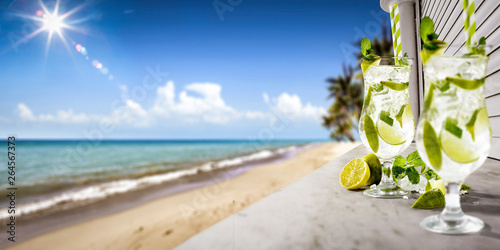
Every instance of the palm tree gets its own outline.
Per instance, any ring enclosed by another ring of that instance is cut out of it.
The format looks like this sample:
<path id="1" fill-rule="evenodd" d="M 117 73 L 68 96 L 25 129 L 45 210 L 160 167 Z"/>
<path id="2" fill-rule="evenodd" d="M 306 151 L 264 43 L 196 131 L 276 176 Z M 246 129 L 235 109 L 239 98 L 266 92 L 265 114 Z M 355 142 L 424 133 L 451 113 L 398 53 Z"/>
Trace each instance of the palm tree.
<path id="1" fill-rule="evenodd" d="M 328 89 L 330 93 L 328 98 L 332 98 L 336 101 L 328 109 L 329 114 L 323 117 L 323 126 L 327 128 L 332 128 L 332 131 L 330 135 L 331 138 L 337 140 L 343 140 L 346 138 L 351 141 L 356 140 L 352 130 L 357 130 L 357 121 L 359 118 L 360 113 L 363 102 L 362 84 L 358 81 L 357 83 L 353 82 L 354 76 L 354 68 L 351 66 L 347 66 L 343 63 L 343 74 L 335 78 L 326 79 L 329 83 Z M 354 120 L 356 116 L 358 119 Z"/>
<path id="2" fill-rule="evenodd" d="M 347 139 L 351 141 L 355 141 L 355 136 L 358 132 L 358 122 L 360 118 L 363 101 L 363 84 L 362 77 L 359 77 L 353 73 L 361 71 L 359 63 L 355 68 L 351 66 L 347 66 L 343 63 L 343 74 L 335 78 L 328 78 L 327 81 L 329 84 L 328 89 L 329 93 L 328 98 L 334 99 L 334 101 L 328 110 L 328 115 L 323 116 L 323 126 L 327 129 L 331 129 L 330 137 L 335 140 L 339 141 Z M 393 54 L 391 33 L 385 22 L 382 21 L 381 38 L 375 37 L 372 42 L 372 48 L 378 56 L 389 56 Z M 360 53 L 355 56 L 359 59 L 363 56 Z M 356 45 L 359 46 L 359 41 Z"/>

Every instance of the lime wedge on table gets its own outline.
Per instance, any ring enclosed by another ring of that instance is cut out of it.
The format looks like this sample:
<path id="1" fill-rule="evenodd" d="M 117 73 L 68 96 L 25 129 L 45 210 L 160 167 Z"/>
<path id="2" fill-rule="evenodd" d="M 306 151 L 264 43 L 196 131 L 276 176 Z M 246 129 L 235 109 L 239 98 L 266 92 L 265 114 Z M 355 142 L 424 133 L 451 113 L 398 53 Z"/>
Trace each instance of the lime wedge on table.
<path id="1" fill-rule="evenodd" d="M 377 156 L 373 153 L 366 155 L 363 159 L 368 165 L 370 169 L 370 177 L 366 184 L 367 185 L 377 184 L 381 181 L 382 171 L 382 166 Z"/>
<path id="2" fill-rule="evenodd" d="M 364 119 L 364 131 L 370 147 L 374 153 L 377 153 L 379 148 L 379 141 L 375 125 L 371 117 L 370 116 L 365 114 Z"/>
<path id="3" fill-rule="evenodd" d="M 438 189 L 444 194 L 446 194 L 446 190 L 444 182 L 441 180 L 428 180 L 427 184 L 426 185 L 425 190 L 426 192 L 433 189 L 437 188 Z"/>
<path id="4" fill-rule="evenodd" d="M 405 143 L 403 131 L 394 123 L 391 125 L 386 122 L 382 119 L 379 119 L 377 123 L 377 127 L 378 135 L 387 143 L 391 145 L 399 145 Z"/>
<path id="5" fill-rule="evenodd" d="M 362 187 L 366 184 L 370 177 L 370 169 L 367 163 L 363 159 L 357 158 L 352 160 L 347 164 L 343 168 L 340 174 L 340 183 L 344 188 L 351 189 L 358 189 Z"/>
<path id="6" fill-rule="evenodd" d="M 361 63 L 362 72 L 365 73 L 366 73 L 368 68 L 373 65 L 379 65 L 381 59 L 379 58 L 381 57 L 375 57 L 373 61 L 371 61 L 363 60 L 362 65 Z"/>
<path id="7" fill-rule="evenodd" d="M 436 133 L 429 121 L 425 121 L 423 127 L 424 125 L 423 132 L 423 142 L 425 150 L 426 153 L 430 163 L 434 169 L 435 171 L 439 171 L 441 169 L 442 159 L 441 150 L 439 145 L 439 141 Z"/>
<path id="8" fill-rule="evenodd" d="M 455 135 L 444 129 L 442 129 L 440 136 L 441 146 L 446 155 L 452 160 L 459 163 L 470 163 L 475 161 L 480 157 L 475 154 L 474 150 L 470 148 L 469 143 L 466 142 L 465 137 L 459 138 Z"/>
<path id="9" fill-rule="evenodd" d="M 411 120 L 415 121 L 414 120 L 412 110 L 410 105 L 408 104 L 404 104 L 400 109 L 400 110 L 396 116 L 395 115 L 396 120 L 400 123 L 400 127 L 403 128 L 403 123 L 406 123 Z"/>
<path id="10" fill-rule="evenodd" d="M 447 43 L 443 41 L 435 40 L 433 41 L 428 42 L 428 44 L 423 46 L 421 52 L 422 63 L 425 65 L 426 63 L 432 56 L 437 55 L 442 55 L 447 47 L 443 46 L 447 44 Z M 434 49 L 429 49 L 432 48 Z"/>
<path id="11" fill-rule="evenodd" d="M 436 208 L 441 207 L 445 205 L 445 197 L 443 193 L 437 188 L 427 191 L 418 198 L 417 201 L 410 207 L 413 208 L 425 209 Z"/>
<path id="12" fill-rule="evenodd" d="M 453 77 L 446 77 L 445 80 L 463 89 L 467 90 L 471 90 L 476 89 L 485 84 L 485 78 L 477 79 L 470 80 L 461 78 Z"/>
<path id="13" fill-rule="evenodd" d="M 381 81 L 380 83 L 385 86 L 393 90 L 397 91 L 401 91 L 406 90 L 409 86 L 409 82 L 398 83 L 390 81 Z"/>

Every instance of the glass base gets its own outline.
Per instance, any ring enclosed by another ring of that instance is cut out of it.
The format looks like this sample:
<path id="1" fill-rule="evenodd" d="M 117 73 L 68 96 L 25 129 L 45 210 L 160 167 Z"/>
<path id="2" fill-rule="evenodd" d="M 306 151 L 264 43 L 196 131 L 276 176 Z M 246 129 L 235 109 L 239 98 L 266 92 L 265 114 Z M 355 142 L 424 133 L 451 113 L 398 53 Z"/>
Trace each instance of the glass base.
<path id="1" fill-rule="evenodd" d="M 387 188 L 381 189 L 377 188 L 368 189 L 363 192 L 363 195 L 376 198 L 393 199 L 397 198 L 401 198 L 405 196 L 407 196 L 412 192 L 402 190 L 402 189 L 395 187 L 397 188 Z"/>
<path id="2" fill-rule="evenodd" d="M 475 217 L 464 215 L 462 220 L 458 223 L 447 223 L 440 219 L 440 215 L 434 215 L 436 216 L 431 216 L 424 219 L 420 224 L 421 227 L 429 231 L 437 233 L 446 234 L 465 234 L 474 233 L 480 231 L 484 226 L 484 222 L 481 220 Z"/>

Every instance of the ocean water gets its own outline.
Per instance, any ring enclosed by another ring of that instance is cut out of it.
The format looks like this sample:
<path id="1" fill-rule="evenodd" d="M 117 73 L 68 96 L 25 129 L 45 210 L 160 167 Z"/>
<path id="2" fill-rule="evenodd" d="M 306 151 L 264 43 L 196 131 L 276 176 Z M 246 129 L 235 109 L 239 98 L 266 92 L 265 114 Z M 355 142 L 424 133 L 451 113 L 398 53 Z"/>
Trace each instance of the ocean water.
<path id="1" fill-rule="evenodd" d="M 33 213 L 59 205 L 78 202 L 96 201 L 114 195 L 174 180 L 187 175 L 194 175 L 216 169 L 232 167 L 270 158 L 277 157 L 291 151 L 299 150 L 315 142 L 307 140 L 259 141 L 237 140 L 217 140 L 161 141 L 122 140 L 114 141 L 16 141 L 16 181 L 15 186 L 18 190 L 19 215 Z M 8 188 L 7 159 L 0 164 L 5 171 L 0 171 L 0 188 L 4 194 Z M 8 202 L 6 195 L 1 195 L 0 200 L 0 219 L 7 217 L 6 209 Z M 2 140 L 0 151 L 7 156 L 7 142 Z"/>

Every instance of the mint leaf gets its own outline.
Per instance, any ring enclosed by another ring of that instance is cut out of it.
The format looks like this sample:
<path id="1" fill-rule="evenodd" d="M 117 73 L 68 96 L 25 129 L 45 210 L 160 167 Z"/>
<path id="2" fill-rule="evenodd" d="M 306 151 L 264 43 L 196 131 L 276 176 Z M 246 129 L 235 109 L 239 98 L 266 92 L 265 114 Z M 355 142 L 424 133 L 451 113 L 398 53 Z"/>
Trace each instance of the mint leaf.
<path id="1" fill-rule="evenodd" d="M 417 150 L 415 151 L 414 151 L 407 156 L 406 161 L 410 163 L 416 160 L 420 160 L 421 159 Z"/>
<path id="2" fill-rule="evenodd" d="M 398 121 L 400 124 L 401 129 L 403 126 L 402 121 L 402 117 L 404 110 L 407 105 L 405 104 L 406 105 L 402 105 L 398 113 L 395 117 Z"/>
<path id="3" fill-rule="evenodd" d="M 401 166 L 393 166 L 392 171 L 393 179 L 397 184 L 398 180 L 399 179 L 400 179 L 404 178 L 406 174 L 405 173 L 405 168 Z M 404 158 L 403 159 L 404 161 Z"/>
<path id="4" fill-rule="evenodd" d="M 420 182 L 420 176 L 419 172 L 415 169 L 416 168 L 412 166 L 407 168 L 406 169 L 406 175 L 407 175 L 409 180 L 412 184 L 416 184 Z"/>
<path id="5" fill-rule="evenodd" d="M 430 17 L 427 16 L 423 18 L 420 23 L 420 36 L 423 42 L 426 43 L 428 40 L 429 42 L 429 36 L 433 37 L 432 34 L 436 34 L 434 32 L 434 23 Z"/>
<path id="6" fill-rule="evenodd" d="M 392 126 L 394 122 L 394 121 L 390 116 L 390 112 L 382 110 L 379 116 L 380 119 L 384 122 L 390 126 Z"/>
<path id="7" fill-rule="evenodd" d="M 445 80 L 439 80 L 435 82 L 436 87 L 442 92 L 443 92 L 447 91 L 450 87 L 450 82 Z"/>
<path id="8" fill-rule="evenodd" d="M 365 37 L 365 38 L 362 39 L 361 44 L 361 52 L 364 56 L 368 56 L 366 55 L 371 54 L 369 50 L 371 50 L 371 43 L 369 39 Z"/>
<path id="9" fill-rule="evenodd" d="M 460 190 L 460 191 L 465 190 L 470 190 L 471 188 L 471 187 L 465 184 L 462 184 Z"/>
<path id="10" fill-rule="evenodd" d="M 468 130 L 471 135 L 473 141 L 475 141 L 474 125 L 476 121 L 478 113 L 479 113 L 480 109 L 476 109 L 470 119 L 468 123 L 465 125 L 467 130 Z"/>
<path id="11" fill-rule="evenodd" d="M 435 178 L 436 180 L 440 179 L 438 175 L 431 169 L 428 169 L 424 174 L 425 178 L 429 180 Z"/>
<path id="12" fill-rule="evenodd" d="M 445 130 L 446 130 L 460 139 L 462 136 L 462 129 L 456 125 L 458 123 L 456 119 L 453 119 L 449 117 L 448 116 L 445 122 Z"/>
<path id="13" fill-rule="evenodd" d="M 415 167 L 419 167 L 419 166 L 423 167 L 423 168 L 421 172 L 422 174 L 425 169 L 425 164 L 422 159 L 421 159 L 417 150 L 415 150 L 415 151 L 411 153 L 407 156 L 406 161 L 407 161 L 409 165 L 413 165 Z"/>
<path id="14" fill-rule="evenodd" d="M 486 45 L 486 40 L 484 36 L 480 38 L 478 44 L 479 45 Z"/>
<path id="15" fill-rule="evenodd" d="M 383 89 L 383 85 L 379 83 L 375 83 L 377 84 L 373 84 L 373 89 L 377 92 L 381 92 Z"/>
<path id="16" fill-rule="evenodd" d="M 426 42 L 428 43 L 424 43 L 423 46 L 426 50 L 428 50 L 432 51 L 437 49 L 438 47 L 436 43 L 432 43 Z"/>
<path id="17" fill-rule="evenodd" d="M 404 167 L 406 166 L 406 162 L 405 158 L 400 155 L 398 155 L 395 159 L 393 164 L 393 168 L 396 167 Z"/>
<path id="18" fill-rule="evenodd" d="M 437 34 L 433 32 L 434 33 L 432 33 L 427 36 L 429 41 L 432 41 L 437 40 L 438 36 Z"/>

